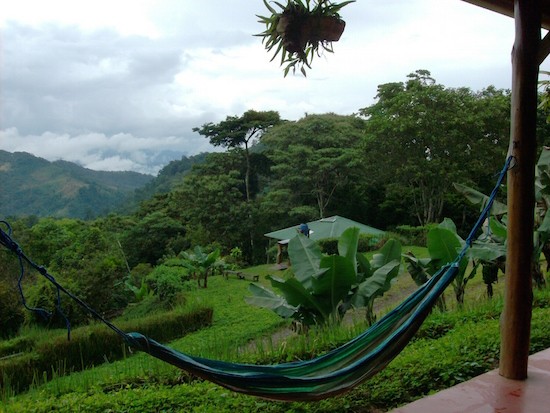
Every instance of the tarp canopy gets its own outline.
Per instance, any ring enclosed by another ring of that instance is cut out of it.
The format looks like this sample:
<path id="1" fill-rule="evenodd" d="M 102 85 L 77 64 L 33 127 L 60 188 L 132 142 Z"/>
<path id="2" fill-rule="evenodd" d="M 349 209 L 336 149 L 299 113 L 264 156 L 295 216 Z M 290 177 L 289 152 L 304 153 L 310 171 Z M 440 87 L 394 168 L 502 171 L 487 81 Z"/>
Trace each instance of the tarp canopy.
<path id="1" fill-rule="evenodd" d="M 345 230 L 351 227 L 359 227 L 360 233 L 364 234 L 377 235 L 382 236 L 384 231 L 374 228 L 340 216 L 333 216 L 331 217 L 325 218 L 307 223 L 310 231 L 310 238 L 316 240 L 339 237 Z M 267 237 L 279 240 L 287 240 L 292 238 L 297 235 L 300 225 L 299 225 L 264 234 Z"/>

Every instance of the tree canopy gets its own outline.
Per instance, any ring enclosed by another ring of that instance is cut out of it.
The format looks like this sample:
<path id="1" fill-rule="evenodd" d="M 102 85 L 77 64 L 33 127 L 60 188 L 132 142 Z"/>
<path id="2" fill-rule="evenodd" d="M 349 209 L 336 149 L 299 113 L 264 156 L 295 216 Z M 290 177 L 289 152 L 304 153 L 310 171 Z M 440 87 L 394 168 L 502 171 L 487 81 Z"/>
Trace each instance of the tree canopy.
<path id="1" fill-rule="evenodd" d="M 245 180 L 246 198 L 249 202 L 251 198 L 250 189 L 250 177 L 251 173 L 250 152 L 250 148 L 261 136 L 267 130 L 273 126 L 281 122 L 279 113 L 275 111 L 261 111 L 249 110 L 241 116 L 228 116 L 225 120 L 215 124 L 211 122 L 206 124 L 199 128 L 197 127 L 193 128 L 194 131 L 208 138 L 211 144 L 215 146 L 220 146 L 231 149 L 239 148 L 244 150 L 244 156 L 246 165 Z"/>
<path id="2" fill-rule="evenodd" d="M 270 189 L 269 197 L 286 199 L 284 213 L 307 220 L 326 217 L 327 211 L 334 211 L 338 208 L 335 205 L 338 190 L 345 187 L 350 188 L 353 183 L 361 179 L 361 171 L 360 150 L 364 132 L 364 121 L 356 116 L 344 116 L 330 113 L 321 115 L 308 115 L 295 122 L 287 122 L 272 129 L 262 137 L 261 143 L 267 147 L 267 154 L 273 163 L 271 170 L 273 174 Z"/>
<path id="3" fill-rule="evenodd" d="M 466 88 L 448 88 L 436 83 L 427 70 L 419 70 L 408 76 L 408 81 L 384 84 L 378 87 L 377 102 L 359 111 L 366 119 L 365 163 L 367 167 L 367 180 L 376 186 L 385 188 L 385 207 L 396 202 L 410 205 L 409 211 L 420 225 L 440 221 L 449 201 L 454 198 L 452 182 L 485 179 L 497 171 L 505 155 L 509 133 L 509 92 L 495 89 L 491 87 L 477 94 Z"/>

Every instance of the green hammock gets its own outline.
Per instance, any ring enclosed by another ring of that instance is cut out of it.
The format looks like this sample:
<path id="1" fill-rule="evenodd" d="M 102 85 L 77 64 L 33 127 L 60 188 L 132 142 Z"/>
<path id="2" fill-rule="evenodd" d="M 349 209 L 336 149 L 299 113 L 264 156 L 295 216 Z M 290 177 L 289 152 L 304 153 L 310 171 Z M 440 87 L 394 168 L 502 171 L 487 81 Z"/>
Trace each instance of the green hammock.
<path id="1" fill-rule="evenodd" d="M 191 356 L 174 350 L 138 333 L 129 333 L 131 346 L 203 378 L 235 391 L 265 398 L 289 401 L 316 400 L 332 396 L 349 390 L 383 369 L 407 344 L 430 312 L 436 300 L 454 278 L 458 270 L 458 266 L 454 264 L 442 269 L 401 304 L 360 335 L 340 347 L 314 359 L 273 365 L 257 365 L 226 362 Z"/>
<path id="2" fill-rule="evenodd" d="M 472 243 L 474 237 L 488 215 L 499 188 L 513 159 L 509 156 L 485 207 L 461 250 L 454 261 L 444 266 L 423 285 L 398 306 L 361 334 L 342 346 L 311 360 L 269 365 L 256 365 L 228 362 L 192 356 L 177 351 L 135 332 L 127 333 L 119 329 L 58 283 L 44 268 L 33 263 L 7 233 L 0 229 L 0 243 L 18 255 L 21 266 L 21 273 L 19 286 L 23 303 L 27 308 L 21 288 L 21 281 L 24 272 L 23 259 L 36 269 L 58 288 L 58 308 L 60 312 L 59 291 L 63 292 L 122 337 L 128 345 L 207 380 L 211 381 L 234 391 L 270 399 L 290 401 L 316 400 L 339 394 L 349 390 L 386 367 L 410 341 L 430 312 L 439 297 L 453 280 L 458 272 L 459 263 Z M 70 334 L 70 325 L 67 319 L 67 326 Z"/>

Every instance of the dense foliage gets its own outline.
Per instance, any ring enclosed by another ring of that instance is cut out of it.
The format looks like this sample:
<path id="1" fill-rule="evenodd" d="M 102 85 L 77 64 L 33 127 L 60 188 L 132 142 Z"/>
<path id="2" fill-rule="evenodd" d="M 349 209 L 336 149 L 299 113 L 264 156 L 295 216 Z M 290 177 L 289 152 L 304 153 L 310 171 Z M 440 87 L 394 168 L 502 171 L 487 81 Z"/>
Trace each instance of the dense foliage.
<path id="1" fill-rule="evenodd" d="M 398 276 L 401 258 L 401 245 L 395 240 L 389 239 L 369 263 L 365 256 L 358 252 L 359 236 L 359 228 L 348 228 L 341 236 L 338 243 L 338 254 L 323 255 L 318 244 L 301 234 L 290 240 L 288 248 L 292 265 L 283 278 L 270 275 L 266 277 L 280 294 L 274 292 L 258 284 L 250 284 L 250 290 L 254 296 L 245 298 L 250 304 L 267 308 L 284 318 L 292 318 L 303 326 L 339 324 L 346 312 L 352 308 L 365 308 L 367 321 L 371 325 L 376 319 L 373 308 L 375 299 L 389 290 L 393 278 Z"/>
<path id="2" fill-rule="evenodd" d="M 378 87 L 377 103 L 360 111 L 366 119 L 365 163 L 367 167 L 366 180 L 371 186 L 383 191 L 379 212 L 384 214 L 386 223 L 397 224 L 414 223 L 410 217 L 414 217 L 417 225 L 439 222 L 445 215 L 457 219 L 466 208 L 454 191 L 451 184 L 457 181 L 464 183 L 476 182 L 478 189 L 491 190 L 494 175 L 504 162 L 509 136 L 510 93 L 490 87 L 476 94 L 467 88 L 450 89 L 436 83 L 428 71 L 420 70 L 408 76 L 408 82 L 387 83 Z M 380 168 L 382 158 L 388 167 Z M 385 215 L 391 210 L 392 217 Z"/>

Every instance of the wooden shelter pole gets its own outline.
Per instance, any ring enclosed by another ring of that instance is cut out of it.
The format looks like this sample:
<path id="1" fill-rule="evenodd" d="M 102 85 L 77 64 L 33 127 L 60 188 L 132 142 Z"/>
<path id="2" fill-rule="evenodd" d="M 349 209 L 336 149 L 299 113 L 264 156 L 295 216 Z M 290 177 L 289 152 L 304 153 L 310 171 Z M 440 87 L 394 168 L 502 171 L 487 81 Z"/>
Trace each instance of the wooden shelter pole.
<path id="1" fill-rule="evenodd" d="M 508 173 L 508 197 L 507 250 L 505 288 L 505 302 L 501 322 L 501 339 L 500 374 L 507 378 L 521 380 L 526 378 L 530 339 L 532 304 L 532 281 L 531 270 L 533 250 L 533 234 L 535 198 L 534 191 L 534 174 L 536 162 L 536 132 L 538 57 L 541 15 L 539 0 L 515 0 L 514 5 L 515 28 L 516 32 L 512 56 L 512 96 L 510 154 L 515 157 L 512 168 Z"/>

